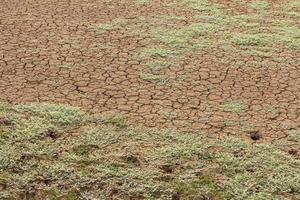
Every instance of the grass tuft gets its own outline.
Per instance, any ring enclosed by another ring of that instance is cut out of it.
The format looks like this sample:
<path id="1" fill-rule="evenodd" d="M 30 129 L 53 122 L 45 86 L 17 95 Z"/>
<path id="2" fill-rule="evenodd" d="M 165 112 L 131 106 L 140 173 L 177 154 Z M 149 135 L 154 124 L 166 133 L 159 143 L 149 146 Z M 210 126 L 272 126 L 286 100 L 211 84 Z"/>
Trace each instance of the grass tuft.
<path id="1" fill-rule="evenodd" d="M 96 33 L 98 34 L 102 34 L 113 29 L 114 28 L 112 24 L 99 24 L 95 26 Z"/>
<path id="2" fill-rule="evenodd" d="M 79 108 L 72 107 L 67 105 L 57 104 L 50 104 L 46 103 L 40 104 L 36 104 L 32 104 L 22 105 L 18 105 L 14 107 L 15 110 L 21 113 L 28 113 L 26 112 L 32 113 L 41 117 L 47 118 L 54 122 L 59 124 L 66 125 L 78 124 L 82 122 L 84 122 L 83 121 L 85 117 L 85 113 L 79 110 Z"/>
<path id="3" fill-rule="evenodd" d="M 152 2 L 151 1 L 151 0 L 136 0 L 136 3 L 140 5 L 147 5 Z"/>
<path id="4" fill-rule="evenodd" d="M 270 6 L 268 2 L 259 0 L 257 0 L 252 2 L 251 1 L 250 7 L 255 10 L 265 10 L 269 8 Z"/>
<path id="5" fill-rule="evenodd" d="M 237 102 L 229 101 L 231 102 L 227 102 L 221 105 L 220 104 L 220 108 L 222 111 L 229 112 L 238 113 L 242 112 L 245 108 L 245 107 L 242 103 L 238 102 Z"/>
<path id="6" fill-rule="evenodd" d="M 168 82 L 168 79 L 160 75 L 157 75 L 149 73 L 140 73 L 140 78 L 143 80 L 148 81 L 154 83 L 158 83 L 163 84 Z"/>
<path id="7" fill-rule="evenodd" d="M 242 34 L 238 34 L 233 37 L 233 41 L 236 45 L 245 46 L 257 46 L 262 45 L 267 43 L 267 39 L 262 35 L 258 35 Z"/>
<path id="8" fill-rule="evenodd" d="M 175 56 L 177 53 L 175 51 L 167 49 L 161 48 L 146 48 L 148 49 L 144 49 L 141 53 L 140 55 L 142 58 L 149 57 L 155 57 L 153 58 L 159 57 L 163 58 Z"/>

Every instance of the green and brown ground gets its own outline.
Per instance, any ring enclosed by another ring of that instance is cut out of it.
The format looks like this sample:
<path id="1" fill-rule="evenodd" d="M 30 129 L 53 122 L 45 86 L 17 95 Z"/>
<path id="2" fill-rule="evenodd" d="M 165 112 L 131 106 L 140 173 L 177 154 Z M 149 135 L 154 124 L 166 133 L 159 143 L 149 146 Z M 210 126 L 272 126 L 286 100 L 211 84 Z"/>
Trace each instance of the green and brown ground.
<path id="1" fill-rule="evenodd" d="M 253 129 L 258 131 L 262 139 L 272 142 L 289 135 L 290 129 L 300 130 L 300 94 L 299 90 L 300 80 L 299 65 L 300 61 L 299 0 L 284 1 L 240 0 L 122 0 L 118 1 L 104 0 L 13 0 L 0 3 L 0 101 L 15 103 L 46 102 L 67 104 L 80 107 L 92 113 L 121 113 L 132 124 L 161 128 L 176 128 L 182 131 L 196 132 L 200 130 L 211 137 L 220 138 L 229 134 L 249 138 L 249 134 L 244 130 Z"/>
<path id="2" fill-rule="evenodd" d="M 300 114 L 300 4 L 298 0 L 136 0 L 12 0 L 0 2 L 0 100 L 1 104 L 0 127 L 0 198 L 15 199 L 232 199 L 299 199 Z"/>
<path id="3" fill-rule="evenodd" d="M 0 199 L 138 199 L 197 199 L 204 200 L 213 199 L 217 200 L 228 199 L 240 200 L 277 199 L 300 199 L 300 161 L 293 151 L 285 152 L 281 145 L 260 144 L 244 141 L 235 137 L 228 137 L 221 139 L 211 139 L 204 137 L 200 134 L 184 133 L 172 130 L 163 130 L 138 127 L 130 127 L 121 116 L 113 115 L 109 116 L 93 115 L 84 112 L 77 108 L 63 105 L 45 104 L 32 104 L 11 106 L 6 104 L 0 104 Z M 294 142 L 300 143 L 299 134 L 294 136 Z"/>

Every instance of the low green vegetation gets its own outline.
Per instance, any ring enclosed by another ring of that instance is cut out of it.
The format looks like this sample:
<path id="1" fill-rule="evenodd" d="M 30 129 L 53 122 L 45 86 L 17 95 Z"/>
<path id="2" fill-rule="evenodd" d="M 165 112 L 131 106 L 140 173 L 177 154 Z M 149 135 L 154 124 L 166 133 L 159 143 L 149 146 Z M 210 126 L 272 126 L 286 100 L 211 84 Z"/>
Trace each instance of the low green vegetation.
<path id="1" fill-rule="evenodd" d="M 297 0 L 292 0 L 288 1 L 289 2 L 285 5 L 285 9 L 290 10 L 298 11 L 297 10 L 299 11 L 300 7 L 300 2 Z"/>
<path id="2" fill-rule="evenodd" d="M 109 23 L 103 23 L 97 24 L 93 27 L 96 33 L 96 34 L 100 35 L 113 30 L 119 29 L 127 23 L 126 19 L 122 18 L 117 18 L 113 20 Z"/>
<path id="3" fill-rule="evenodd" d="M 103 116 L 91 115 L 76 108 L 64 105 L 44 104 L 33 104 L 12 106 L 7 104 L 0 104 L 0 199 L 113 199 L 227 199 L 235 200 L 266 199 L 298 199 L 300 195 L 300 161 L 294 157 L 274 146 L 266 144 L 255 144 L 236 138 L 211 139 L 203 138 L 200 134 L 184 133 L 168 130 L 151 129 L 130 127 L 120 115 Z M 241 110 L 240 105 L 236 104 L 226 104 L 225 109 L 236 112 Z M 173 118 L 173 114 L 166 113 L 165 118 Z"/>
<path id="4" fill-rule="evenodd" d="M 63 69 L 71 69 L 73 67 L 72 64 L 65 64 L 58 66 Z"/>
<path id="5" fill-rule="evenodd" d="M 150 73 L 153 74 L 158 74 L 162 71 L 169 68 L 178 67 L 178 64 L 177 64 L 173 62 L 163 61 L 157 61 L 159 60 L 151 62 L 146 63 L 147 68 Z"/>
<path id="6" fill-rule="evenodd" d="M 268 2 L 266 1 L 257 0 L 252 2 L 251 1 L 250 7 L 255 10 L 264 10 L 269 8 L 270 6 Z"/>
<path id="7" fill-rule="evenodd" d="M 197 11 L 202 12 L 209 14 L 220 14 L 220 6 L 216 4 L 214 4 L 206 0 L 199 1 L 197 0 L 184 0 L 182 1 L 178 1 L 180 5 L 185 6 L 192 9 Z"/>
<path id="8" fill-rule="evenodd" d="M 97 35 L 98 34 L 102 34 L 108 31 L 113 29 L 113 25 L 111 24 L 98 24 L 98 26 L 97 24 L 95 28 L 96 30 Z"/>
<path id="9" fill-rule="evenodd" d="M 84 118 L 85 115 L 86 114 L 77 108 L 64 105 L 56 105 L 50 104 L 44 103 L 46 104 L 34 104 L 18 105 L 14 108 L 17 112 L 24 113 L 31 113 L 36 116 L 40 117 L 41 119 L 45 119 L 50 120 L 54 123 L 56 124 L 69 125 L 78 124 L 82 122 Z"/>
<path id="10" fill-rule="evenodd" d="M 151 0 L 136 0 L 136 3 L 140 5 L 147 5 L 152 2 L 151 1 Z"/>
<path id="11" fill-rule="evenodd" d="M 157 75 L 149 73 L 140 73 L 140 78 L 143 80 L 148 81 L 154 83 L 160 84 L 164 84 L 168 82 L 169 80 L 166 78 L 160 75 Z"/>
<path id="12" fill-rule="evenodd" d="M 266 40 L 261 36 L 257 35 L 243 34 L 238 34 L 234 36 L 233 40 L 235 44 L 243 46 L 256 46 L 266 44 Z"/>
<path id="13" fill-rule="evenodd" d="M 145 66 L 143 70 L 151 73 L 147 66 L 149 62 L 154 62 L 158 59 L 162 62 L 170 62 L 175 63 L 183 60 L 192 54 L 205 52 L 211 49 L 226 47 L 227 51 L 233 52 L 236 51 L 240 52 L 244 55 L 256 56 L 266 59 L 276 59 L 276 50 L 279 48 L 285 48 L 289 50 L 299 49 L 300 40 L 299 29 L 297 17 L 298 1 L 290 1 L 284 6 L 276 6 L 266 1 L 257 0 L 249 1 L 234 1 L 248 10 L 248 14 L 243 14 L 239 12 L 234 12 L 227 7 L 223 5 L 209 1 L 187 0 L 179 1 L 175 1 L 166 5 L 166 6 L 192 13 L 190 18 L 176 15 L 172 16 L 159 15 L 151 18 L 144 17 L 140 17 L 139 25 L 135 29 L 149 40 L 149 45 L 147 45 L 140 50 L 139 55 Z M 269 52 L 261 51 L 262 48 L 268 49 Z M 164 69 L 159 71 L 162 75 L 165 71 Z M 144 29 L 146 23 L 148 29 Z"/>
<path id="14" fill-rule="evenodd" d="M 170 120 L 168 121 L 176 119 L 177 115 L 175 112 L 169 112 L 171 111 L 167 112 L 163 112 L 162 115 L 165 120 Z"/>
<path id="15" fill-rule="evenodd" d="M 277 111 L 277 110 L 274 106 L 268 105 L 270 106 L 267 106 L 265 110 L 270 113 L 276 113 Z"/>
<path id="16" fill-rule="evenodd" d="M 226 102 L 220 105 L 220 109 L 223 111 L 228 112 L 239 113 L 243 111 L 246 107 L 242 103 L 233 101 L 228 101 L 230 102 Z"/>

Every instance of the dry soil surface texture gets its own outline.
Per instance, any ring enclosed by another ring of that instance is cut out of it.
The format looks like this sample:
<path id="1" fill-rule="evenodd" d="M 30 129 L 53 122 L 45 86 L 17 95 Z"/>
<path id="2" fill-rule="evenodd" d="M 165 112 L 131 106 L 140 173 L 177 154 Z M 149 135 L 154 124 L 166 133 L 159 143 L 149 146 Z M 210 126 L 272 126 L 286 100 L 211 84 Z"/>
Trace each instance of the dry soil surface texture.
<path id="1" fill-rule="evenodd" d="M 15 103 L 41 102 L 64 103 L 80 107 L 94 113 L 121 113 L 132 125 L 141 125 L 149 127 L 174 128 L 185 131 L 197 131 L 215 138 L 224 135 L 240 135 L 244 137 L 262 138 L 271 141 L 288 137 L 290 133 L 299 131 L 300 121 L 300 83 L 299 48 L 291 48 L 279 45 L 272 49 L 272 54 L 250 54 L 248 46 L 253 49 L 261 40 L 240 40 L 233 44 L 207 44 L 209 48 L 190 48 L 195 38 L 198 32 L 187 32 L 192 34 L 192 38 L 182 38 L 186 40 L 181 42 L 180 33 L 171 31 L 164 37 L 157 38 L 159 30 L 181 30 L 202 20 L 201 15 L 206 12 L 206 17 L 213 16 L 204 9 L 192 9 L 196 1 L 121 1 L 97 0 L 1 0 L 0 5 L 0 101 Z M 217 15 L 217 8 L 209 6 L 218 5 L 227 16 L 244 16 L 253 11 L 244 4 L 237 1 L 204 1 L 209 7 L 209 11 Z M 298 32 L 299 10 L 289 11 L 293 19 Z M 226 33 L 219 30 L 208 35 L 218 38 L 219 34 Z M 272 6 L 281 6 L 277 1 L 265 1 Z M 180 37 L 174 39 L 169 43 L 171 36 L 178 33 Z M 168 50 L 158 49 L 167 44 Z M 265 5 L 259 4 L 257 10 Z M 231 40 L 230 35 L 226 40 Z M 188 6 L 181 4 L 186 2 Z M 280 13 L 276 17 L 280 19 Z M 210 24 L 214 24 L 214 18 Z"/>

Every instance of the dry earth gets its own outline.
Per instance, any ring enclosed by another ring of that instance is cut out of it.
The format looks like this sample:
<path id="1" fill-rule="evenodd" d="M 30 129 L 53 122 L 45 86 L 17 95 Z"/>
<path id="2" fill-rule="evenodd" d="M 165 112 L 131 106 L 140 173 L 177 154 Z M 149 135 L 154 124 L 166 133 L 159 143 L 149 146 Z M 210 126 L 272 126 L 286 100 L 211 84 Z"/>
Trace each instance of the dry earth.
<path id="1" fill-rule="evenodd" d="M 121 113 L 132 125 L 143 125 L 149 127 L 176 128 L 185 131 L 199 131 L 212 137 L 227 135 L 238 135 L 245 137 L 257 133 L 260 138 L 273 141 L 288 137 L 290 132 L 299 131 L 300 119 L 299 18 L 299 3 L 295 1 L 256 1 L 251 4 L 247 1 L 209 1 L 198 2 L 194 0 L 176 1 L 167 0 L 141 1 L 77 0 L 5 0 L 0 2 L 0 100 L 12 103 L 43 102 L 64 103 L 79 107 L 94 113 Z M 180 34 L 185 35 L 191 33 L 191 37 L 182 39 Z M 283 38 L 281 43 L 279 37 Z"/>

